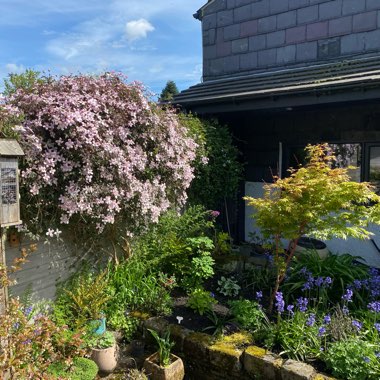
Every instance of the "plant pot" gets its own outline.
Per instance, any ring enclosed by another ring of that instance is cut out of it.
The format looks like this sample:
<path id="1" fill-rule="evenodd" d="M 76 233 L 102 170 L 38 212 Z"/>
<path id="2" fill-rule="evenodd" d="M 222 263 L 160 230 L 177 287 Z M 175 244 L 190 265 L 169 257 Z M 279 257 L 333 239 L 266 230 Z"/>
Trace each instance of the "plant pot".
<path id="1" fill-rule="evenodd" d="M 103 372 L 112 372 L 116 368 L 118 360 L 118 347 L 116 343 L 112 346 L 107 348 L 101 349 L 97 349 L 93 348 L 91 354 L 91 359 L 97 364 L 100 371 Z"/>
<path id="2" fill-rule="evenodd" d="M 101 335 L 105 333 L 106 329 L 106 318 L 104 317 L 94 320 L 91 320 L 89 323 L 92 333 L 96 334 L 97 335 Z"/>
<path id="3" fill-rule="evenodd" d="M 329 252 L 325 243 L 319 240 L 313 238 L 305 237 L 301 237 L 298 241 L 298 243 L 295 250 L 295 256 L 300 255 L 308 251 L 315 251 L 322 260 L 329 256 Z"/>
<path id="4" fill-rule="evenodd" d="M 160 367 L 158 359 L 158 354 L 157 352 L 145 359 L 144 368 L 150 379 L 155 380 L 182 380 L 184 377 L 184 366 L 182 360 L 174 354 L 170 354 L 171 364 L 166 367 Z"/>

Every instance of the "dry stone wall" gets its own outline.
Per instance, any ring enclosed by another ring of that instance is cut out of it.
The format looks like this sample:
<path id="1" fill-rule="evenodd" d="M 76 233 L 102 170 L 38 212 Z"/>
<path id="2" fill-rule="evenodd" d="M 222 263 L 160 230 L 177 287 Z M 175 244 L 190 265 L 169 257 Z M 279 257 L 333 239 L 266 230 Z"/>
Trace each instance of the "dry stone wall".
<path id="1" fill-rule="evenodd" d="M 320 373 L 317 373 L 313 367 L 304 363 L 292 360 L 284 360 L 260 347 L 250 346 L 244 349 L 235 348 L 227 344 L 226 345 L 213 343 L 210 335 L 194 332 L 179 325 L 169 325 L 163 318 L 151 318 L 144 322 L 145 329 L 151 329 L 161 333 L 170 328 L 171 335 L 171 339 L 175 341 L 174 352 L 184 360 L 186 377 L 190 380 L 239 380 L 244 379 L 263 380 L 334 380 L 333 378 Z M 147 332 L 146 337 L 151 336 Z"/>

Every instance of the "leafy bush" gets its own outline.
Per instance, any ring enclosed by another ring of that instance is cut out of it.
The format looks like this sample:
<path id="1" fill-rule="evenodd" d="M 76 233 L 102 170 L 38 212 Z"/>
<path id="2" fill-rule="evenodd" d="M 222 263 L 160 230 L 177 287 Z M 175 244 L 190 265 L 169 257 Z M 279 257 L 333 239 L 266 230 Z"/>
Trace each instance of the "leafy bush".
<path id="1" fill-rule="evenodd" d="M 219 292 L 225 296 L 232 297 L 236 297 L 238 294 L 241 288 L 233 276 L 230 277 L 226 277 L 222 276 L 218 282 L 219 287 L 217 289 Z"/>
<path id="2" fill-rule="evenodd" d="M 214 274 L 213 269 L 214 261 L 211 256 L 214 246 L 210 236 L 213 231 L 214 219 L 211 213 L 200 206 L 189 207 L 181 216 L 171 210 L 160 218 L 158 225 L 153 225 L 153 227 L 135 241 L 133 248 L 134 253 L 151 268 L 157 272 L 161 271 L 176 278 L 178 284 L 188 291 L 202 284 L 205 279 L 209 278 Z"/>
<path id="3" fill-rule="evenodd" d="M 156 273 L 150 273 L 144 263 L 138 258 L 133 258 L 116 265 L 111 264 L 108 269 L 108 284 L 107 293 L 110 297 L 107 307 L 105 311 L 108 318 L 111 322 L 115 321 L 116 317 L 120 318 L 119 323 L 124 324 L 128 324 L 128 320 L 127 313 L 135 310 L 153 315 L 169 314 L 172 304 L 169 292 L 172 286 L 172 281 L 165 275 L 160 276 Z M 117 327 L 117 323 L 112 326 Z"/>
<path id="4" fill-rule="evenodd" d="M 97 273 L 85 267 L 73 275 L 58 287 L 55 304 L 53 308 L 55 321 L 62 325 L 68 325 L 72 328 L 78 328 L 83 327 L 88 321 L 100 319 L 101 313 L 105 311 L 106 305 L 110 297 L 107 293 L 108 284 L 107 273 L 104 271 Z"/>
<path id="5" fill-rule="evenodd" d="M 98 372 L 98 368 L 95 362 L 89 359 L 78 357 L 73 359 L 72 365 L 68 366 L 63 362 L 59 362 L 51 364 L 48 368 L 48 374 L 52 375 L 53 379 L 58 379 L 65 380 L 63 379 L 78 380 L 94 380 Z"/>
<path id="6" fill-rule="evenodd" d="M 244 329 L 254 332 L 268 326 L 269 322 L 267 318 L 260 305 L 256 302 L 244 299 L 242 300 L 235 300 L 229 302 L 230 309 L 230 313 L 234 316 L 236 322 Z"/>
<path id="7" fill-rule="evenodd" d="M 219 124 L 216 119 L 208 120 L 197 118 L 190 114 L 180 116 L 183 124 L 190 130 L 193 137 L 203 150 L 199 151 L 203 156 L 195 162 L 195 177 L 191 184 L 189 191 L 189 200 L 190 204 L 201 204 L 210 209 L 218 208 L 224 202 L 225 198 L 234 198 L 238 189 L 239 182 L 242 176 L 243 167 L 239 160 L 239 152 L 234 144 L 233 137 L 227 126 Z M 208 161 L 207 165 L 203 164 L 203 157 L 206 157 Z"/>
<path id="8" fill-rule="evenodd" d="M 340 378 L 350 380 L 376 380 L 380 378 L 380 362 L 377 354 L 375 350 L 377 347 L 363 340 L 355 338 L 341 341 L 331 345 L 325 356 L 325 360 L 333 375 Z"/>
<path id="9" fill-rule="evenodd" d="M 199 288 L 197 288 L 192 291 L 187 302 L 187 306 L 194 310 L 195 311 L 199 314 L 202 315 L 206 312 L 212 310 L 212 306 L 218 302 L 214 299 L 214 298 L 211 293 L 203 289 Z"/>

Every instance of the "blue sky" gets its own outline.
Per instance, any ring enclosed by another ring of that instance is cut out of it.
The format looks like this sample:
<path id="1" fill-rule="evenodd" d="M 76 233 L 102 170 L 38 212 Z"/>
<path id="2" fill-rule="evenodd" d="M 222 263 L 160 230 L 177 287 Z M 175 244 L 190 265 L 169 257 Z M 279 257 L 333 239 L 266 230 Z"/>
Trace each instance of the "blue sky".
<path id="1" fill-rule="evenodd" d="M 114 70 L 123 72 L 132 80 L 142 81 L 154 92 L 159 93 L 164 86 L 167 80 L 174 80 L 181 90 L 201 81 L 201 24 L 192 16 L 207 0 L 13 0 L 0 0 L 0 82 L 11 72 L 21 72 L 28 68 L 55 74 L 97 73 Z"/>

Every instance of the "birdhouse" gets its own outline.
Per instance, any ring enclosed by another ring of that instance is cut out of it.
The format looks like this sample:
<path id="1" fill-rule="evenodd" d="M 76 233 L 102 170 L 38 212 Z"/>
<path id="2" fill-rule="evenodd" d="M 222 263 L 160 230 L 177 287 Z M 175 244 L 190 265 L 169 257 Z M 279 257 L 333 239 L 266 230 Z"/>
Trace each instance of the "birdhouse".
<path id="1" fill-rule="evenodd" d="M 20 215 L 19 188 L 18 157 L 24 156 L 23 151 L 17 141 L 9 139 L 0 139 L 0 192 L 1 190 L 0 199 L 0 226 L 3 227 L 21 224 Z"/>

